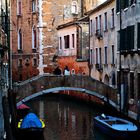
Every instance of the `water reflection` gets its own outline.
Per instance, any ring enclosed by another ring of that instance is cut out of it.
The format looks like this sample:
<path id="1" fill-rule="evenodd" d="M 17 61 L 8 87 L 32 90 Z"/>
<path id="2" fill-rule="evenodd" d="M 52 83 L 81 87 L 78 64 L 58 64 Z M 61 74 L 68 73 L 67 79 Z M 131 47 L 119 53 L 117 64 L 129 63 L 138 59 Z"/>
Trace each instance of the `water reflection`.
<path id="1" fill-rule="evenodd" d="M 50 96 L 46 95 L 46 96 L 41 97 L 31 101 L 27 103 L 32 109 L 39 117 L 45 121 L 46 125 L 46 127 L 44 131 L 44 139 L 47 140 L 108 140 L 108 139 L 104 137 L 101 133 L 93 129 L 93 116 L 97 116 L 95 115 L 100 114 L 102 109 L 94 105 L 88 105 L 84 103 L 79 102 L 76 100 L 71 100 L 65 97 L 61 96 Z"/>

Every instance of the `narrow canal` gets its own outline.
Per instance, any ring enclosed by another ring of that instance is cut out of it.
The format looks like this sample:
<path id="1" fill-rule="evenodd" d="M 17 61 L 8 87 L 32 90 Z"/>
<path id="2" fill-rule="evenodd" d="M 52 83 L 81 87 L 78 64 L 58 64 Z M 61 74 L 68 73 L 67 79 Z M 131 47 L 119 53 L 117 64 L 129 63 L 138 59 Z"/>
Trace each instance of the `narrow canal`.
<path id="1" fill-rule="evenodd" d="M 27 105 L 31 107 L 32 111 L 34 112 L 41 118 L 45 121 L 46 127 L 44 131 L 44 139 L 47 140 L 109 140 L 109 138 L 105 137 L 101 132 L 93 128 L 94 122 L 93 117 L 102 113 L 103 113 L 104 109 L 104 108 L 95 104 L 88 104 L 84 102 L 73 99 L 68 98 L 61 95 L 46 95 L 42 97 L 39 97 L 27 103 Z"/>

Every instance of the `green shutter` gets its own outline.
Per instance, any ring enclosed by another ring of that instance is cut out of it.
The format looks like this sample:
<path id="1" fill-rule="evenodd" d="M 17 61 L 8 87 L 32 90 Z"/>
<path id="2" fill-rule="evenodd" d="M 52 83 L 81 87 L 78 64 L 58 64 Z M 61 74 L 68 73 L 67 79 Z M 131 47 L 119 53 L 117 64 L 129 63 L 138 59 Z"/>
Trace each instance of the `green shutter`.
<path id="1" fill-rule="evenodd" d="M 116 0 L 116 13 L 120 11 L 120 6 L 119 1 L 121 0 Z"/>
<path id="2" fill-rule="evenodd" d="M 126 50 L 126 29 L 122 29 L 120 33 L 121 33 L 120 36 L 120 50 Z"/>
<path id="3" fill-rule="evenodd" d="M 134 26 L 128 26 L 127 29 L 127 47 L 126 45 L 127 48 L 125 49 L 129 50 L 133 50 L 134 48 Z"/>

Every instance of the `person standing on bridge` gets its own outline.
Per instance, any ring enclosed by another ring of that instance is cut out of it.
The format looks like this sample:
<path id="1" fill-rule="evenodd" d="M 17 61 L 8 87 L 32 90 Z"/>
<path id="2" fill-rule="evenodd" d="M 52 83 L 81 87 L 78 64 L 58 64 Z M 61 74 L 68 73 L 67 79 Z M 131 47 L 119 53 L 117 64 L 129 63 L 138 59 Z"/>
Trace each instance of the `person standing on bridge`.
<path id="1" fill-rule="evenodd" d="M 57 66 L 54 71 L 53 73 L 56 75 L 61 75 L 62 73 L 60 68 L 58 67 L 60 66 Z"/>
<path id="2" fill-rule="evenodd" d="M 70 75 L 70 71 L 68 67 L 69 66 L 65 66 L 64 71 L 64 75 Z"/>

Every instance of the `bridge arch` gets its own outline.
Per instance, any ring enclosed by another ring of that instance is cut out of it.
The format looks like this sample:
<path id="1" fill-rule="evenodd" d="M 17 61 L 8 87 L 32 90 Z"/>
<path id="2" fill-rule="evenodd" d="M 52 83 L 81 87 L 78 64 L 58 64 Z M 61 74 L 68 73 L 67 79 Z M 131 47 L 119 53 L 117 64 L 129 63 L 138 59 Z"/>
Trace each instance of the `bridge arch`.
<path id="1" fill-rule="evenodd" d="M 81 88 L 69 87 L 55 87 L 57 88 L 52 88 L 40 91 L 41 92 L 38 92 L 26 97 L 17 103 L 17 107 L 18 106 L 24 103 L 25 102 L 29 101 L 30 100 L 39 96 L 40 96 L 51 93 L 55 93 L 61 91 L 76 91 L 81 92 L 87 94 L 91 96 L 94 96 L 100 99 L 105 102 L 109 101 L 108 100 L 105 96 L 99 94 L 99 93 L 89 90 Z M 116 106 L 110 99 L 109 102 L 112 106 L 116 107 Z"/>
<path id="2" fill-rule="evenodd" d="M 89 96 L 95 96 L 105 101 L 106 101 L 106 98 L 108 98 L 108 100 L 113 106 L 117 105 L 117 90 L 106 85 L 101 82 L 94 79 L 88 76 L 75 75 L 65 76 L 46 75 L 42 75 L 42 76 L 35 77 L 24 82 L 15 84 L 13 88 L 13 92 L 17 95 L 17 103 L 18 105 L 31 99 L 41 95 L 50 93 L 54 93 L 57 91 L 78 91 Z"/>

